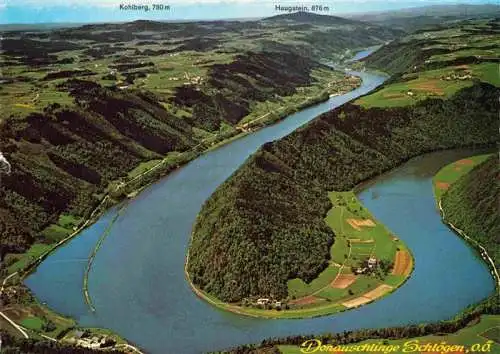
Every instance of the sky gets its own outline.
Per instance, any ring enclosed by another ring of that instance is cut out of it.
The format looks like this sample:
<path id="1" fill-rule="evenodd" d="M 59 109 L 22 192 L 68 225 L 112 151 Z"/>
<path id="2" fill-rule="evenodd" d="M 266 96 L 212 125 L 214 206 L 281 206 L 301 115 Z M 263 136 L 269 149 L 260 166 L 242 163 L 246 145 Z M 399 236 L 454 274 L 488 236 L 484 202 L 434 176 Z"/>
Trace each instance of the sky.
<path id="1" fill-rule="evenodd" d="M 0 24 L 25 23 L 78 23 L 101 22 L 122 22 L 140 19 L 159 20 L 184 20 L 244 18 L 263 17 L 286 13 L 285 9 L 291 6 L 307 6 L 310 12 L 314 5 L 322 6 L 322 10 L 318 8 L 317 14 L 341 15 L 351 13 L 382 11 L 431 5 L 459 4 L 456 0 L 349 0 L 323 1 L 277 0 L 0 0 Z M 459 3 L 475 4 L 500 4 L 500 0 L 467 0 Z M 163 9 L 159 7 L 153 8 L 152 4 L 163 5 Z M 281 10 L 276 10 L 278 5 Z"/>

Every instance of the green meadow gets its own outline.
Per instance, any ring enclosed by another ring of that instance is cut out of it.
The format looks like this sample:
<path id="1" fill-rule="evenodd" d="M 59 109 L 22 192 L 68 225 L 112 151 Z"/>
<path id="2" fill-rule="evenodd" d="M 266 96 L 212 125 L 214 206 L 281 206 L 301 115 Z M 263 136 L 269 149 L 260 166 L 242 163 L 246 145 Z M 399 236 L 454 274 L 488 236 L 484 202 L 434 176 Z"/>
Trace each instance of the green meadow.
<path id="1" fill-rule="evenodd" d="M 476 166 L 487 159 L 491 154 L 485 154 L 481 155 L 472 156 L 468 158 L 459 160 L 447 165 L 440 169 L 433 179 L 433 187 L 436 200 L 440 200 L 443 195 L 451 184 L 455 182 L 461 177 L 465 175 L 469 172 Z"/>
<path id="2" fill-rule="evenodd" d="M 320 273 L 317 278 L 309 283 L 297 278 L 288 281 L 288 287 L 289 297 L 294 300 L 313 295 L 317 306 L 321 306 L 324 300 L 339 303 L 358 297 L 369 291 L 374 289 L 383 284 L 396 287 L 402 284 L 406 278 L 405 276 L 377 273 L 377 275 L 363 274 L 357 275 L 354 281 L 348 286 L 344 288 L 335 287 L 332 283 L 341 275 L 353 276 L 353 270 L 359 267 L 370 257 L 375 257 L 378 261 L 382 261 L 392 265 L 395 259 L 396 251 L 407 249 L 403 243 L 392 235 L 390 231 L 382 224 L 375 220 L 371 214 L 357 198 L 353 191 L 346 192 L 330 192 L 329 197 L 333 205 L 332 209 L 328 213 L 325 220 L 335 233 L 335 240 L 330 250 L 331 259 L 327 268 Z M 315 303 L 301 304 L 300 302 L 292 308 L 311 308 Z M 354 222 L 361 222 L 360 226 Z"/>

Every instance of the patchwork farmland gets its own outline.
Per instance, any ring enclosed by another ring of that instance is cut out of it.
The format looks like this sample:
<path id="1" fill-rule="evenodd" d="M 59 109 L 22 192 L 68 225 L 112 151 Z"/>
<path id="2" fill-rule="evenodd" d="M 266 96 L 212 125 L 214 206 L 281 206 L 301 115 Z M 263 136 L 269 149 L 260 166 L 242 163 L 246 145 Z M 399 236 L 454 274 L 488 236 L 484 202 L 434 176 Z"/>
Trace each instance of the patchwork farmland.
<path id="1" fill-rule="evenodd" d="M 411 272 L 413 265 L 412 257 L 405 245 L 383 225 L 374 219 L 370 213 L 360 202 L 352 191 L 346 192 L 330 192 L 329 197 L 333 205 L 325 219 L 336 235 L 335 241 L 330 250 L 331 259 L 327 268 L 315 279 L 308 284 L 299 279 L 293 279 L 288 282 L 288 288 L 290 299 L 290 307 L 294 309 L 306 309 L 327 303 L 340 305 L 345 309 L 357 307 L 375 300 L 387 294 L 402 284 Z"/>

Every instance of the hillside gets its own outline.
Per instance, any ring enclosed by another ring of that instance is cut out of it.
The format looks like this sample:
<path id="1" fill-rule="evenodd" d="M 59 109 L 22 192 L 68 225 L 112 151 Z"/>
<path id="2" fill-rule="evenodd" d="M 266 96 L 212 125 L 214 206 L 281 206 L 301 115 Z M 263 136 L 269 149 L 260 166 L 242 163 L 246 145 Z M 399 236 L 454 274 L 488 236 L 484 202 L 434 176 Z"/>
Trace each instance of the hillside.
<path id="1" fill-rule="evenodd" d="M 434 150 L 494 143 L 497 139 L 496 125 L 498 108 L 496 97 L 500 91 L 492 83 L 495 73 L 464 80 L 435 79 L 424 69 L 413 73 L 414 67 L 407 61 L 404 72 L 374 93 L 322 115 L 283 139 L 264 145 L 227 181 L 217 189 L 201 210 L 194 229 L 189 254 L 188 271 L 195 286 L 226 302 L 238 302 L 250 296 L 267 296 L 283 299 L 287 298 L 287 280 L 298 278 L 309 284 L 326 266 L 330 258 L 329 249 L 336 236 L 323 220 L 331 205 L 327 191 L 348 191 L 357 184 L 396 166 L 412 157 Z M 403 75 L 413 75 L 412 79 L 419 80 L 420 90 L 414 96 L 407 95 L 409 80 Z M 433 93 L 434 81 L 449 88 L 447 95 Z M 391 102 L 392 97 L 384 96 L 386 92 L 403 95 L 401 99 Z M 493 32 L 483 41 L 498 42 L 498 34 Z M 414 47 L 421 39 L 410 37 L 405 39 Z M 443 70 L 456 71 L 452 62 L 443 65 Z M 442 35 L 443 41 L 453 41 L 455 37 Z M 393 58 L 401 55 L 395 52 Z"/>
<path id="2" fill-rule="evenodd" d="M 426 30 L 419 30 L 407 36 L 398 39 L 385 46 L 372 55 L 364 59 L 367 66 L 382 69 L 391 74 L 401 74 L 407 71 L 416 73 L 428 70 L 434 70 L 452 66 L 488 63 L 500 63 L 500 58 L 498 39 L 500 29 L 498 20 L 485 19 L 480 21 L 443 22 L 439 25 Z"/>
<path id="3" fill-rule="evenodd" d="M 358 82 L 319 63 L 323 54 L 343 56 L 345 51 L 380 43 L 394 38 L 399 32 L 376 25 L 333 17 L 320 23 L 298 19 L 290 21 L 227 21 L 171 23 L 140 20 L 121 24 L 96 24 L 64 28 L 4 31 L 1 50 L 2 68 L 0 94 L 0 150 L 13 169 L 11 174 L 2 176 L 0 190 L 0 256 L 3 270 L 20 260 L 15 254 L 25 252 L 33 245 L 39 250 L 66 237 L 86 218 L 108 192 L 119 198 L 165 174 L 218 143 L 246 131 L 264 126 L 299 108 L 324 99 L 330 94 L 344 92 L 356 87 Z M 160 162 L 162 166 L 144 177 L 140 174 Z M 331 30 L 336 34 L 311 41 L 318 33 L 324 34 Z M 348 41 L 337 41 L 341 37 L 353 37 Z M 135 181 L 129 188 L 122 187 L 131 180 Z M 249 124 L 263 116 L 256 124 Z"/>
<path id="4" fill-rule="evenodd" d="M 349 104 L 319 117 L 304 128 L 277 142 L 266 144 L 254 155 L 224 184 L 214 193 L 201 212 L 194 230 L 190 253 L 189 271 L 195 284 L 210 293 L 226 301 L 237 301 L 251 295 L 273 295 L 283 298 L 287 296 L 286 280 L 297 277 L 309 282 L 327 265 L 329 248 L 335 237 L 323 220 L 326 212 L 331 206 L 326 194 L 328 190 L 346 191 L 358 183 L 397 165 L 414 156 L 433 150 L 495 142 L 496 136 L 495 127 L 497 106 L 493 99 L 500 91 L 489 84 L 478 84 L 461 92 L 448 101 L 427 100 L 412 107 L 368 110 Z"/>
<path id="5" fill-rule="evenodd" d="M 263 19 L 264 22 L 279 22 L 283 21 L 303 23 L 317 24 L 340 25 L 357 25 L 360 23 L 358 21 L 336 16 L 322 15 L 314 13 L 300 11 L 298 12 L 277 15 Z"/>
<path id="6" fill-rule="evenodd" d="M 465 20 L 473 18 L 487 18 L 498 17 L 500 14 L 500 6 L 492 4 L 483 4 L 479 5 L 465 4 L 452 4 L 448 5 L 436 5 L 417 7 L 392 11 L 367 13 L 359 15 L 351 15 L 347 17 L 376 24 L 382 24 L 389 27 L 401 29 L 407 32 L 411 32 L 442 24 L 449 21 Z"/>
<path id="7" fill-rule="evenodd" d="M 476 240 L 488 250 L 492 252 L 491 256 L 497 264 L 500 260 L 500 249 L 498 246 L 500 243 L 500 217 L 498 211 L 499 204 L 500 188 L 498 183 L 499 169 L 499 159 L 496 153 L 488 159 L 476 167 L 470 172 L 451 185 L 451 186 L 444 194 L 442 198 L 442 206 L 446 216 L 447 221 L 461 229 L 469 236 Z"/>

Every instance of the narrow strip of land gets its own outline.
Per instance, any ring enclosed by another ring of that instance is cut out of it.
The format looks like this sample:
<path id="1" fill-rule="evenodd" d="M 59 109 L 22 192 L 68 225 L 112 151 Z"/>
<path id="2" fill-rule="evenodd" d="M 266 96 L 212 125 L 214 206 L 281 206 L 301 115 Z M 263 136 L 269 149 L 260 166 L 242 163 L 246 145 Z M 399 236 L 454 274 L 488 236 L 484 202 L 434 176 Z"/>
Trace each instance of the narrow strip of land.
<path id="1" fill-rule="evenodd" d="M 464 231 L 458 228 L 448 221 L 446 219 L 444 211 L 441 204 L 441 198 L 438 203 L 439 207 L 442 217 L 443 221 L 452 228 L 452 229 L 466 240 L 472 243 L 481 250 L 481 255 L 486 262 L 490 265 L 494 276 L 497 288 L 500 288 L 500 276 L 497 268 L 493 260 L 484 247 L 477 241 L 468 236 Z"/>

